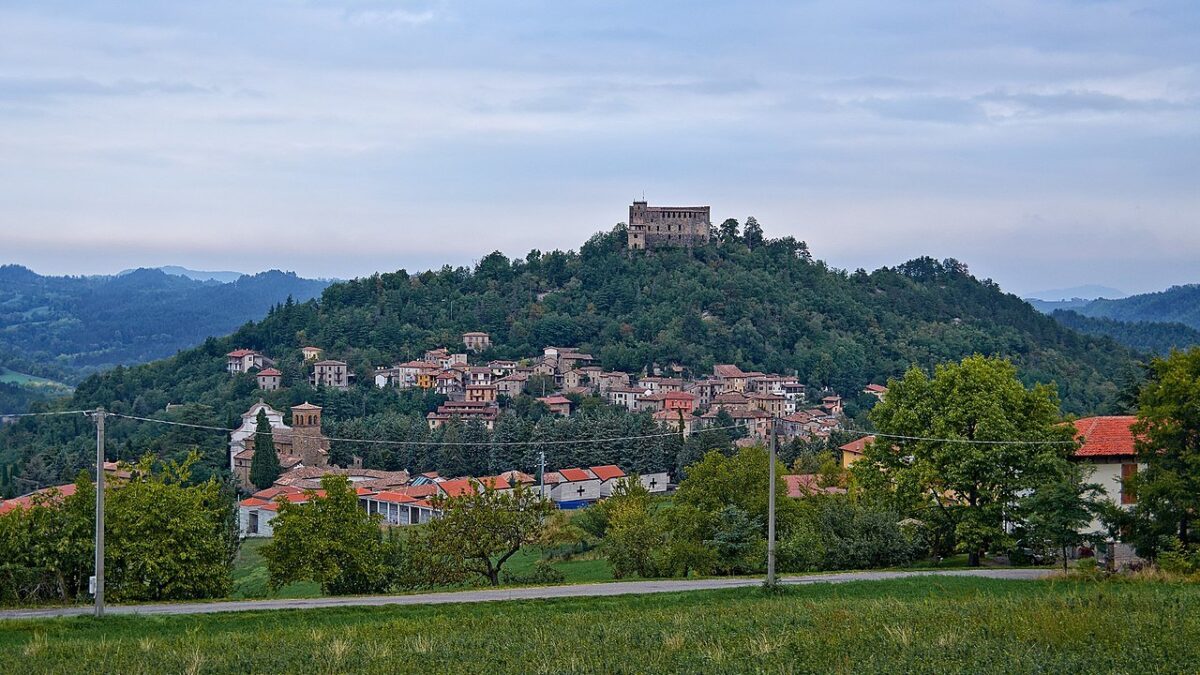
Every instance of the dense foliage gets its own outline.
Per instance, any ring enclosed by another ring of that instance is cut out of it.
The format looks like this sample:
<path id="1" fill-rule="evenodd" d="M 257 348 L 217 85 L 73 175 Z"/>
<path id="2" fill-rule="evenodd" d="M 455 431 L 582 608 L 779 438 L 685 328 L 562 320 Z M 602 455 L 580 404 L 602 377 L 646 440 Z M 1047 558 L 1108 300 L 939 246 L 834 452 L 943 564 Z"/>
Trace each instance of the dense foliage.
<path id="1" fill-rule="evenodd" d="M 399 549 L 399 541 L 384 537 L 378 514 L 369 514 L 359 506 L 357 495 L 346 476 L 328 475 L 321 479 L 323 496 L 317 499 L 315 491 L 307 503 L 294 503 L 281 499 L 277 516 L 272 520 L 273 538 L 261 551 L 267 562 L 271 587 L 278 588 L 292 582 L 304 580 L 319 582 L 324 594 L 361 594 L 381 591 L 388 587 L 395 570 L 392 564 Z"/>
<path id="2" fill-rule="evenodd" d="M 121 364 L 138 363 L 161 358 L 195 345 L 209 336 L 227 334 L 247 321 L 261 317 L 268 309 L 290 297 L 302 302 L 320 294 L 328 282 L 298 278 L 295 274 L 272 271 L 244 277 L 230 283 L 202 282 L 146 268 L 117 276 L 66 277 L 41 276 L 19 265 L 0 266 L 0 354 L 11 355 L 44 369 L 73 384 L 89 373 Z M 39 375 L 43 372 L 21 371 Z"/>
<path id="3" fill-rule="evenodd" d="M 1086 335 L 1110 337 L 1117 342 L 1138 351 L 1159 354 L 1165 354 L 1175 347 L 1181 349 L 1200 344 L 1200 331 L 1184 324 L 1176 322 L 1162 323 L 1146 321 L 1121 321 L 1108 318 L 1092 318 L 1071 310 L 1060 310 L 1052 312 L 1053 318 L 1066 327 Z"/>
<path id="4" fill-rule="evenodd" d="M 1118 391 L 1114 379 L 1132 364 L 1132 354 L 1109 339 L 1086 337 L 1064 328 L 989 281 L 975 280 L 958 261 L 914 260 L 894 268 L 846 273 L 811 259 L 804 243 L 788 238 L 765 240 L 750 248 L 742 237 L 730 237 L 705 247 L 630 254 L 622 226 L 591 238 L 578 252 L 537 252 L 513 260 L 493 252 L 472 269 L 449 267 L 411 275 L 403 270 L 330 286 L 319 301 L 280 304 L 262 320 L 167 359 L 131 368 L 121 367 L 86 379 L 62 406 L 90 409 L 100 405 L 125 414 L 168 417 L 217 426 L 233 426 L 260 396 L 279 410 L 307 401 L 323 406 L 330 435 L 426 439 L 419 417 L 437 405 L 440 397 L 376 390 L 372 385 L 374 367 L 419 357 L 427 348 L 457 345 L 464 330 L 488 330 L 494 346 L 479 359 L 530 357 L 548 345 L 572 345 L 593 353 L 605 368 L 636 372 L 677 363 L 696 373 L 709 372 L 714 363 L 733 362 L 745 368 L 794 374 L 814 387 L 830 386 L 846 395 L 899 375 L 914 364 L 927 368 L 977 352 L 1011 357 L 1024 383 L 1054 382 L 1067 411 L 1108 411 Z M 25 421 L 0 430 L 0 461 L 18 475 L 62 481 L 87 464 L 89 431 L 81 419 Z M 199 447 L 213 473 L 227 465 L 221 434 L 152 428 L 117 419 L 110 430 L 116 448 L 172 453 Z M 359 449 L 372 466 L 480 474 L 487 467 L 533 469 L 529 456 L 493 460 L 492 450 L 428 457 L 428 445 L 392 451 Z M 597 452 L 552 456 L 552 467 L 613 461 L 639 471 L 684 466 L 699 458 L 705 449 L 657 449 L 640 465 L 638 449 L 613 447 Z M 327 355 L 348 361 L 358 379 L 349 392 L 309 388 L 299 347 L 309 344 L 324 347 Z M 224 354 L 239 347 L 258 349 L 277 360 L 286 388 L 275 392 L 258 392 L 253 376 L 227 374 Z M 584 433 L 570 422 L 528 426 L 529 415 L 502 425 L 495 436 Z M 612 431 L 652 428 L 648 418 L 613 414 L 596 417 Z M 334 447 L 335 458 L 345 459 L 352 449 Z M 449 433 L 477 434 L 467 427 Z M 184 406 L 164 414 L 167 404 Z"/>
<path id="5" fill-rule="evenodd" d="M 1069 472 L 1068 458 L 1074 449 L 1071 426 L 1062 424 L 1056 393 L 1045 384 L 1026 389 L 1018 379 L 1014 367 L 1007 361 L 976 356 L 938 367 L 932 377 L 919 368 L 910 369 L 902 379 L 890 381 L 887 397 L 869 413 L 880 433 L 891 435 L 867 444 L 864 456 L 851 467 L 855 477 L 869 496 L 894 506 L 897 511 L 923 521 L 945 550 L 950 540 L 977 565 L 988 550 L 1009 550 L 1016 506 Z"/>
<path id="6" fill-rule="evenodd" d="M 107 483 L 105 496 L 106 568 L 106 598 L 119 602 L 226 597 L 231 587 L 231 565 L 238 545 L 235 501 L 219 481 L 210 480 L 194 485 L 188 472 L 196 458 L 181 463 L 156 464 L 149 455 L 131 467 L 131 477 Z M 85 595 L 93 566 L 94 511 L 95 489 L 90 479 L 82 473 L 77 480 L 73 494 L 63 496 L 54 492 L 39 497 L 31 508 L 17 508 L 0 517 L 0 603 L 23 604 L 50 601 L 73 602 Z"/>

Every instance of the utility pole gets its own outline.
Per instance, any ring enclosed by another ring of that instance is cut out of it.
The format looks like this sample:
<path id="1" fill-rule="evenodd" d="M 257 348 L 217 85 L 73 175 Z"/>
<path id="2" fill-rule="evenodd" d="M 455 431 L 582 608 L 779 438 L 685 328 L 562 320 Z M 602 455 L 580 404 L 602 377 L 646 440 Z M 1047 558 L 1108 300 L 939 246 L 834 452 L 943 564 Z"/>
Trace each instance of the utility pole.
<path id="1" fill-rule="evenodd" d="M 104 466 L 105 421 L 106 413 L 103 407 L 98 407 L 94 414 L 97 427 L 96 466 L 95 543 L 95 557 L 94 566 L 95 576 L 94 608 L 97 619 L 104 616 L 104 499 L 105 495 Z"/>
<path id="2" fill-rule="evenodd" d="M 777 417 L 771 416 L 771 428 L 769 462 L 768 527 L 768 551 L 766 586 L 772 589 L 776 584 L 776 466 L 777 444 Z"/>
<path id="3" fill-rule="evenodd" d="M 546 466 L 545 451 L 539 451 L 539 476 L 538 474 L 539 490 L 541 499 L 547 499 L 547 495 L 545 489 L 545 468 Z"/>

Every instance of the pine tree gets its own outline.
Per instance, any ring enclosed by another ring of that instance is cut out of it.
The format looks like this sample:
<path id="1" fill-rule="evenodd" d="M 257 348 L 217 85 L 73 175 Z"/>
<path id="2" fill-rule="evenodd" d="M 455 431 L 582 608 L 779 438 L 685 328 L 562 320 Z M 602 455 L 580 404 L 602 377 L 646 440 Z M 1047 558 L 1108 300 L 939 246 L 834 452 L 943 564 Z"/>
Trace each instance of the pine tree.
<path id="1" fill-rule="evenodd" d="M 250 471 L 250 482 L 260 489 L 269 488 L 279 476 L 281 472 L 281 468 L 274 444 L 272 428 L 264 410 L 260 409 L 256 420 L 255 451 L 252 459 Z"/>

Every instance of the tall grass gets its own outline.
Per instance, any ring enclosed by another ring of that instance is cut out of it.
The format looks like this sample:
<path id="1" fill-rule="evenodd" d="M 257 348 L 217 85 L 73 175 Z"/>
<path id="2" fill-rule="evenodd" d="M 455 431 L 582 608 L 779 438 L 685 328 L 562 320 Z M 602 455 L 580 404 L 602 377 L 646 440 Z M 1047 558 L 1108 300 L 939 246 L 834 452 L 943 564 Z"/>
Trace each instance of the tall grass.
<path id="1" fill-rule="evenodd" d="M 1094 584 L 1065 581 L 1016 582 L 963 578 L 919 578 L 881 582 L 805 586 L 774 594 L 750 590 L 416 607 L 364 608 L 161 617 L 110 617 L 101 623 L 89 618 L 0 623 L 0 663 L 18 664 L 18 671 L 183 672 L 747 672 L 966 672 L 1193 671 L 1200 660 L 1200 587 L 1174 584 Z"/>

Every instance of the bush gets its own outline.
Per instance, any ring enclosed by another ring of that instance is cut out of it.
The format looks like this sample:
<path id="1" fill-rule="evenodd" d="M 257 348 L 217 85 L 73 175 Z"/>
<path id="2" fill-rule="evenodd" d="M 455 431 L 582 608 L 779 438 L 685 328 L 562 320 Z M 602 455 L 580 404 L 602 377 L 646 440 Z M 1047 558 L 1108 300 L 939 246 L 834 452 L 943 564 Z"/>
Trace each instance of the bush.
<path id="1" fill-rule="evenodd" d="M 501 576 L 502 582 L 507 585 L 525 585 L 558 584 L 563 583 L 566 579 L 565 574 L 545 560 L 538 560 L 532 567 L 529 573 L 521 574 L 504 571 Z"/>

